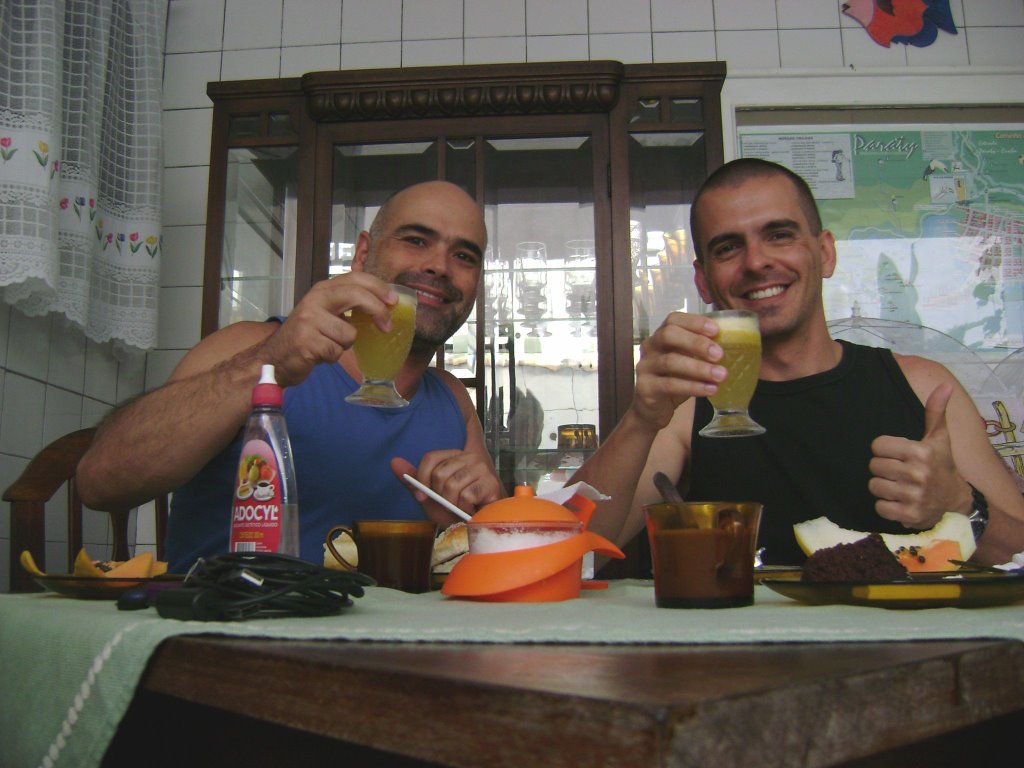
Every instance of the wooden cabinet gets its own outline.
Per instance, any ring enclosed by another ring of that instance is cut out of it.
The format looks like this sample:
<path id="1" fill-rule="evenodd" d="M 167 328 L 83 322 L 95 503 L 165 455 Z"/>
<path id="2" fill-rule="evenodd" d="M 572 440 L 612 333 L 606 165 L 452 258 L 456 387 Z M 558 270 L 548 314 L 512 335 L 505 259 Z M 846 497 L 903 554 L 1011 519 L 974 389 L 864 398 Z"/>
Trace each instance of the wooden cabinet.
<path id="1" fill-rule="evenodd" d="M 470 389 L 496 459 L 507 481 L 557 482 L 593 445 L 577 436 L 608 433 L 630 403 L 638 344 L 671 308 L 699 309 L 693 287 L 688 218 L 689 202 L 706 174 L 723 161 L 719 95 L 725 75 L 724 63 L 637 65 L 598 61 L 309 73 L 301 78 L 210 83 L 214 111 L 202 329 L 204 335 L 233 321 L 286 314 L 315 281 L 347 269 L 355 239 L 390 193 L 411 183 L 439 177 L 462 185 L 482 206 L 490 239 L 476 312 L 438 355 L 438 363 L 459 375 Z"/>

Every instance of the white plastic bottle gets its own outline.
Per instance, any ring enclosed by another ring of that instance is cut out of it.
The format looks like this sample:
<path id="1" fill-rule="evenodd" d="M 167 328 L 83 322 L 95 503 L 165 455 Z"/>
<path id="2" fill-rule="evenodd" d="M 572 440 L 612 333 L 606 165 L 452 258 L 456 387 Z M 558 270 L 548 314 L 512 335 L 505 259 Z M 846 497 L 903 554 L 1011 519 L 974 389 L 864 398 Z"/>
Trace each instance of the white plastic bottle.
<path id="1" fill-rule="evenodd" d="M 251 553 L 272 552 L 299 557 L 299 530 L 298 505 L 293 458 L 285 418 L 282 411 L 283 391 L 276 383 L 273 365 L 263 365 L 261 377 L 252 394 L 253 409 L 245 426 L 232 506 L 229 551 Z"/>

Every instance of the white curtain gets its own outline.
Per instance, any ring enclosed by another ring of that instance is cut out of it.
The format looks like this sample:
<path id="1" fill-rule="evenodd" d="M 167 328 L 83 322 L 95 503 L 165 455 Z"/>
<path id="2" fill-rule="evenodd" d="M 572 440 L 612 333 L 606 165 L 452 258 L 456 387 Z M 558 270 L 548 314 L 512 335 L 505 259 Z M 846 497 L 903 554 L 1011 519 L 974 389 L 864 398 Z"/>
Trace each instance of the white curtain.
<path id="1" fill-rule="evenodd" d="M 144 350 L 155 347 L 161 240 L 161 79 L 167 0 L 0 0 L 0 291 L 6 301 L 32 316 L 59 311 L 94 340 Z"/>

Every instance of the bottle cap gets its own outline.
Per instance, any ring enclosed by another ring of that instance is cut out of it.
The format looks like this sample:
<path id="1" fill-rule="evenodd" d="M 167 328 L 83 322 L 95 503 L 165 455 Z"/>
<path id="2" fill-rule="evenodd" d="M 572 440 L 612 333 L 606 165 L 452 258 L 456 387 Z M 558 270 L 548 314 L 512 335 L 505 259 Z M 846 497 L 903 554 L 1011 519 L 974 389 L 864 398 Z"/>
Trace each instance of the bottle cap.
<path id="1" fill-rule="evenodd" d="M 261 378 L 254 388 L 252 394 L 252 406 L 266 406 L 281 407 L 283 403 L 283 390 L 276 382 L 273 365 L 263 364 L 261 372 Z"/>

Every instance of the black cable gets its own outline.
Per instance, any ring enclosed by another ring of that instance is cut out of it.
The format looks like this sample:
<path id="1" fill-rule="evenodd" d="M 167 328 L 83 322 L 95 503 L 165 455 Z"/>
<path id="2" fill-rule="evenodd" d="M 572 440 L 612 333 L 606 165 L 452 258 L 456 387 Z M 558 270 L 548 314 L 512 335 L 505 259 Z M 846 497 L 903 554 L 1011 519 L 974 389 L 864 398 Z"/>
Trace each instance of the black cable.
<path id="1" fill-rule="evenodd" d="M 163 590 L 156 595 L 155 604 L 161 617 L 189 620 L 243 620 L 249 618 L 297 616 L 324 616 L 339 614 L 342 608 L 354 605 L 350 597 L 363 597 L 364 587 L 376 584 L 373 579 L 359 572 L 329 570 L 321 566 L 286 555 L 267 553 L 232 553 L 197 560 L 186 576 L 183 588 Z"/>

